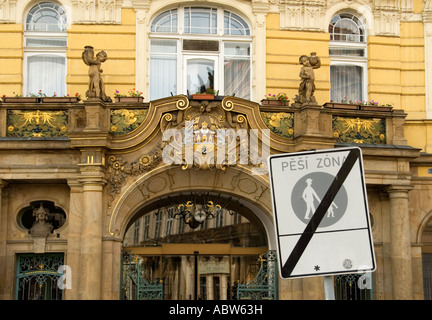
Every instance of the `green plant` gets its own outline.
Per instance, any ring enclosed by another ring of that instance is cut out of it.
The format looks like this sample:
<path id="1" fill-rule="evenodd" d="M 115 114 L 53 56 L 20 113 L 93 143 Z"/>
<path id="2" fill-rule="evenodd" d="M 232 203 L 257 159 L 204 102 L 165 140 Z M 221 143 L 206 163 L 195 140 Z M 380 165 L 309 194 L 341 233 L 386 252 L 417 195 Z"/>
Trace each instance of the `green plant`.
<path id="1" fill-rule="evenodd" d="M 74 97 L 75 96 L 78 100 L 81 100 L 81 95 L 79 93 L 75 93 Z M 66 97 L 70 97 L 69 93 L 68 95 L 67 93 Z"/>
<path id="2" fill-rule="evenodd" d="M 218 95 L 219 91 L 217 89 L 217 91 L 209 86 L 210 87 L 206 88 L 206 93 L 209 94 Z"/>
<path id="3" fill-rule="evenodd" d="M 288 98 L 286 94 L 287 93 L 281 92 L 276 95 L 277 94 L 269 94 L 264 97 L 269 100 L 278 100 L 282 102 L 287 102 L 288 100 Z"/>
<path id="4" fill-rule="evenodd" d="M 114 94 L 115 97 L 125 97 L 126 95 L 119 94 L 121 93 L 117 90 L 116 90 Z"/>
<path id="5" fill-rule="evenodd" d="M 380 106 L 391 107 L 394 105 L 390 104 L 381 104 L 378 102 L 373 100 L 373 99 L 369 101 L 365 100 L 362 101 L 358 100 L 348 100 L 348 99 L 346 96 L 343 100 L 342 98 L 340 103 L 349 104 L 359 105 L 364 106 Z M 332 99 L 330 102 L 334 102 Z"/>
<path id="6" fill-rule="evenodd" d="M 143 93 L 144 92 L 141 92 L 137 90 L 134 88 L 130 90 L 129 89 L 128 93 L 130 97 L 141 97 Z"/>

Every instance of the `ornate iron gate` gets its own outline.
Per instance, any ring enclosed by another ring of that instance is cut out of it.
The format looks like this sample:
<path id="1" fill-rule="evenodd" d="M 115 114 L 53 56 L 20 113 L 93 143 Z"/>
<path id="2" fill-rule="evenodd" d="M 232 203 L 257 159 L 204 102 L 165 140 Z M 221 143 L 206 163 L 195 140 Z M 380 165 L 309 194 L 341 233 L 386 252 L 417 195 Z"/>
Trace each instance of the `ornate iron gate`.
<path id="1" fill-rule="evenodd" d="M 60 266 L 64 265 L 64 258 L 63 254 L 20 254 L 17 258 L 16 286 L 15 291 L 15 299 L 20 300 L 59 300 L 63 299 L 63 290 L 58 287 L 58 279 L 64 274 L 58 272 Z"/>
<path id="2" fill-rule="evenodd" d="M 122 258 L 122 273 L 121 278 L 122 284 L 121 286 L 122 290 L 120 299 L 125 300 L 163 300 L 163 284 L 162 280 L 155 279 L 154 281 L 148 280 L 141 265 L 141 261 L 138 255 L 132 255 L 127 251 L 123 251 Z"/>
<path id="3" fill-rule="evenodd" d="M 253 300 L 277 300 L 277 280 L 278 276 L 277 273 L 276 250 L 269 250 L 268 252 L 260 256 L 259 260 L 260 262 L 260 268 L 257 274 L 254 279 L 246 284 L 239 284 L 237 288 L 237 299 L 240 300 L 250 299 Z"/>
<path id="4" fill-rule="evenodd" d="M 373 300 L 372 277 L 371 273 L 366 273 L 364 274 L 356 274 L 338 275 L 334 277 L 335 289 L 335 296 L 336 300 Z"/>

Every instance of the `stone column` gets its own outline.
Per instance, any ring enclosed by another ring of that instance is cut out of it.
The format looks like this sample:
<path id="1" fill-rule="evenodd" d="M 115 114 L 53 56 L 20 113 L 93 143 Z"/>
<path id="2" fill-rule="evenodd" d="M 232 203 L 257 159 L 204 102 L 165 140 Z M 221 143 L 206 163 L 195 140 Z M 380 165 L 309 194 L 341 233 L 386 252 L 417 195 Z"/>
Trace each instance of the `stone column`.
<path id="1" fill-rule="evenodd" d="M 89 177 L 85 178 L 80 178 L 83 188 L 83 210 L 81 222 L 81 245 L 80 268 L 79 291 L 79 300 L 99 300 L 101 297 L 102 245 L 102 229 L 103 223 L 102 219 L 103 211 L 102 201 L 103 189 L 105 182 L 102 178 L 96 177 Z"/>
<path id="2" fill-rule="evenodd" d="M 408 186 L 391 186 L 385 189 L 388 192 L 390 201 L 390 229 L 391 243 L 390 247 L 391 255 L 392 282 L 393 292 L 393 299 L 398 300 L 402 300 L 413 299 L 412 274 L 412 265 L 411 246 L 408 203 L 408 192 L 411 188 Z"/>
<path id="3" fill-rule="evenodd" d="M 121 256 L 122 242 L 118 239 L 103 239 L 102 246 L 103 251 L 102 260 L 102 288 L 101 299 L 106 300 L 118 300 L 120 296 L 120 290 L 121 260 Z"/>
<path id="4" fill-rule="evenodd" d="M 312 277 L 308 278 L 304 278 L 302 279 L 303 289 L 303 300 L 324 300 L 325 298 L 324 287 L 323 278 L 321 277 Z"/>
<path id="5" fill-rule="evenodd" d="M 222 274 L 220 277 L 220 300 L 227 300 L 228 298 L 227 294 L 228 286 L 228 275 L 226 274 Z"/>
<path id="6" fill-rule="evenodd" d="M 83 197 L 82 192 L 82 184 L 75 180 L 69 180 L 68 182 L 70 189 L 70 193 L 68 221 L 68 233 L 67 252 L 65 262 L 71 269 L 72 273 L 72 288 L 65 291 L 65 300 L 77 300 L 79 297 L 80 262 L 81 246 L 81 242 L 82 208 Z"/>
<path id="7" fill-rule="evenodd" d="M 206 288 L 207 300 L 214 300 L 214 287 L 213 278 L 213 274 L 208 274 L 210 275 L 206 275 Z M 199 289 L 199 284 L 198 286 L 198 291 Z"/>

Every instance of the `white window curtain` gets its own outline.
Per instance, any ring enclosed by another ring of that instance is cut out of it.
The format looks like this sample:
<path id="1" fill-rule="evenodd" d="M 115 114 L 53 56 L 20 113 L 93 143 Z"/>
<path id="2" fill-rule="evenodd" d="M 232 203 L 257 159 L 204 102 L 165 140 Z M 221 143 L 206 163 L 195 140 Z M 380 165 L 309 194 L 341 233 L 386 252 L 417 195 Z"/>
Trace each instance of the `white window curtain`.
<path id="1" fill-rule="evenodd" d="M 153 100 L 177 94 L 177 42 L 174 40 L 155 40 L 157 39 L 151 41 L 150 71 L 150 99 Z"/>
<path id="2" fill-rule="evenodd" d="M 250 99 L 251 75 L 250 50 L 250 43 L 225 43 L 224 62 L 224 90 L 225 94 L 230 95 L 246 99 Z"/>
<path id="3" fill-rule="evenodd" d="M 65 95 L 66 58 L 64 56 L 54 55 L 32 55 L 27 57 L 27 68 L 28 88 L 27 90 L 28 94 L 36 94 L 40 91 L 48 96 L 52 96 L 55 94 L 59 96 Z"/>
<path id="4" fill-rule="evenodd" d="M 335 102 L 340 102 L 343 100 L 362 101 L 364 97 L 363 96 L 363 68 L 359 66 L 347 65 L 334 65 L 330 67 L 331 99 Z"/>

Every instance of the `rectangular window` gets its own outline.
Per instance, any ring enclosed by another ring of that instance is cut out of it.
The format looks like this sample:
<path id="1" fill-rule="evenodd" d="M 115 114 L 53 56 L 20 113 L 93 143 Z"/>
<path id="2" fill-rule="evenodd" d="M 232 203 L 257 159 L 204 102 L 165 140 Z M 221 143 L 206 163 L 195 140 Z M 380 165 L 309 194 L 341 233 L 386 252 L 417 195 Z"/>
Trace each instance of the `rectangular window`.
<path id="1" fill-rule="evenodd" d="M 183 219 L 179 219 L 178 222 L 178 234 L 183 234 L 184 232 L 184 230 L 185 224 Z"/>
<path id="2" fill-rule="evenodd" d="M 150 49 L 151 53 L 150 60 L 150 100 L 153 100 L 177 94 L 177 40 L 171 40 L 155 39 L 150 41 Z"/>
<path id="3" fill-rule="evenodd" d="M 29 54 L 31 53 L 25 55 L 26 62 L 26 83 L 27 81 L 26 92 L 28 95 L 33 94 L 37 94 L 39 90 L 48 96 L 52 96 L 55 94 L 59 96 L 65 95 L 66 91 L 66 85 L 65 81 L 66 77 L 66 58 L 64 55 L 46 54 Z"/>
<path id="4" fill-rule="evenodd" d="M 150 216 L 148 213 L 146 216 L 145 214 L 144 221 L 144 241 L 148 240 L 150 236 L 149 237 L 150 223 Z"/>
<path id="5" fill-rule="evenodd" d="M 140 221 L 139 218 L 136 222 L 135 220 L 134 227 L 134 243 L 135 245 L 139 244 L 139 229 Z"/>
<path id="6" fill-rule="evenodd" d="M 41 47 L 66 48 L 67 46 L 67 39 L 65 38 L 52 38 L 32 37 L 26 37 L 25 42 L 25 46 L 30 47 Z"/>
<path id="7" fill-rule="evenodd" d="M 335 47 L 337 48 L 330 48 L 329 51 L 330 56 L 340 56 L 359 57 L 364 57 L 366 56 L 365 49 L 363 48 L 339 48 Z"/>
<path id="8" fill-rule="evenodd" d="M 155 228 L 154 238 L 159 238 L 161 235 L 161 231 L 162 215 L 162 211 L 160 210 L 156 213 Z"/>
<path id="9" fill-rule="evenodd" d="M 216 214 L 216 219 L 215 224 L 216 228 L 223 227 L 224 225 L 224 211 L 221 211 L 217 216 Z"/>
<path id="10" fill-rule="evenodd" d="M 227 95 L 233 95 L 245 99 L 250 99 L 251 85 L 251 73 L 250 50 L 250 43 L 230 43 L 224 43 L 224 93 Z"/>
<path id="11" fill-rule="evenodd" d="M 168 214 L 166 222 L 165 235 L 166 236 L 170 236 L 172 234 L 173 218 L 172 219 L 173 213 L 173 209 L 172 207 L 167 209 L 168 210 Z"/>
<path id="12" fill-rule="evenodd" d="M 363 69 L 361 66 L 349 65 L 331 65 L 330 68 L 331 96 L 331 100 L 338 102 L 344 99 L 355 101 L 361 101 L 364 99 L 363 92 Z"/>

